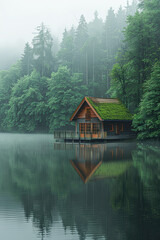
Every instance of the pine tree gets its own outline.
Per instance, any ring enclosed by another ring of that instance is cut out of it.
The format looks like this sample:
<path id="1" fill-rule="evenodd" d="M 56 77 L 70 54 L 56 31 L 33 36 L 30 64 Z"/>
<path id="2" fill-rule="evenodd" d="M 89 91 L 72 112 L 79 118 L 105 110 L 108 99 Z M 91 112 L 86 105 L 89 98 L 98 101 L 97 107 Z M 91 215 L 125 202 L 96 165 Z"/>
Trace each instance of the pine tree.
<path id="1" fill-rule="evenodd" d="M 75 47 L 79 50 L 81 50 L 83 47 L 88 38 L 88 30 L 87 23 L 84 16 L 82 14 L 79 21 L 79 24 L 76 30 L 75 45 Z"/>
<path id="2" fill-rule="evenodd" d="M 74 72 L 83 73 L 83 76 L 86 82 L 87 85 L 88 83 L 88 55 L 87 48 L 88 34 L 88 30 L 87 23 L 84 16 L 82 15 L 81 15 L 78 27 L 77 26 L 75 37 L 75 43 L 74 60 Z"/>
<path id="3" fill-rule="evenodd" d="M 42 23 L 41 25 L 36 28 L 37 32 L 32 42 L 33 46 L 33 50 L 34 66 L 37 71 L 42 75 L 40 76 L 50 76 L 50 75 L 54 68 L 54 60 L 52 52 L 53 42 L 53 40 L 50 32 L 46 26 Z"/>
<path id="4" fill-rule="evenodd" d="M 101 18 L 98 17 L 98 12 L 96 11 L 95 10 L 94 17 L 93 21 L 89 22 L 88 25 L 88 34 L 90 38 L 96 38 L 101 39 L 102 37 L 103 30 L 104 26 L 104 24 Z"/>
<path id="5" fill-rule="evenodd" d="M 126 12 L 126 16 L 131 16 L 129 15 L 134 16 L 135 12 L 136 14 L 137 8 L 137 1 L 135 0 L 133 0 L 130 6 L 129 1 L 127 1 Z"/>
<path id="6" fill-rule="evenodd" d="M 125 11 L 122 7 L 121 5 L 116 15 L 116 25 L 118 36 L 117 35 L 118 39 L 117 38 L 118 42 L 118 48 L 120 48 L 123 40 L 124 40 L 124 36 L 123 32 L 125 27 L 126 27 L 126 15 Z"/>
<path id="7" fill-rule="evenodd" d="M 105 25 L 104 42 L 104 48 L 107 52 L 108 57 L 115 54 L 117 50 L 117 32 L 116 21 L 116 17 L 113 9 L 111 7 L 108 11 L 108 14 L 106 18 Z"/>
<path id="8" fill-rule="evenodd" d="M 30 43 L 26 43 L 25 45 L 24 52 L 21 59 L 21 74 L 22 76 L 27 75 L 28 75 L 32 72 L 33 68 L 33 54 L 32 49 L 29 44 Z"/>
<path id="9" fill-rule="evenodd" d="M 73 65 L 74 49 L 74 38 L 75 32 L 74 34 L 74 30 L 73 28 L 69 31 L 68 32 L 65 28 L 65 30 L 63 34 L 63 38 L 61 44 L 61 48 L 58 53 L 58 55 L 59 61 L 61 65 L 66 66 L 71 69 L 71 72 L 73 72 Z"/>

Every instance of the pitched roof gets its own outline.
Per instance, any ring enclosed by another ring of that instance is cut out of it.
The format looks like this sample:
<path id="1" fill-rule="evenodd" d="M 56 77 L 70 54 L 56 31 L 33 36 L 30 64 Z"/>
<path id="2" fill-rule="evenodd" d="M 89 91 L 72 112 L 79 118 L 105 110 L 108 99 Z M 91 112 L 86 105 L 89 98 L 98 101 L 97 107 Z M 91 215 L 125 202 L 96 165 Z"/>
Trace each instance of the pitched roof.
<path id="1" fill-rule="evenodd" d="M 122 102 L 117 99 L 109 98 L 105 99 L 101 98 L 87 97 L 85 97 L 80 104 L 76 110 L 73 114 L 70 120 L 72 121 L 85 101 L 86 101 L 100 120 L 132 120 L 132 115 L 129 111 L 122 103 Z"/>
<path id="2" fill-rule="evenodd" d="M 132 120 L 132 115 L 126 107 L 117 99 L 103 99 L 99 98 L 87 97 L 87 99 L 92 106 L 100 116 L 103 120 Z"/>

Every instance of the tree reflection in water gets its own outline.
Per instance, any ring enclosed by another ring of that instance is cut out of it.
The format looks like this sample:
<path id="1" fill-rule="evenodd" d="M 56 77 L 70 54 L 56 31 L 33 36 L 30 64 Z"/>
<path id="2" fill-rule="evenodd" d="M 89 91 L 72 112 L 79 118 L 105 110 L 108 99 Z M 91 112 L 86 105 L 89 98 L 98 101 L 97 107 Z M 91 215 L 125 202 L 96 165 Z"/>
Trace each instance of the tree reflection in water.
<path id="1" fill-rule="evenodd" d="M 7 191 L 16 196 L 17 200 L 20 199 L 23 205 L 25 214 L 27 220 L 32 219 L 33 225 L 39 230 L 39 234 L 45 239 L 46 235 L 52 234 L 52 229 L 59 222 L 63 223 L 64 232 L 79 235 L 79 239 L 87 239 L 89 235 L 94 239 L 99 239 L 101 238 L 119 240 L 119 239 L 130 240 L 150 239 L 159 240 L 160 238 L 159 224 L 160 214 L 159 202 L 160 198 L 159 183 L 160 180 L 159 171 L 160 166 L 159 161 L 159 149 L 152 145 L 129 143 L 115 143 L 95 145 L 55 145 L 42 141 L 36 143 L 34 137 L 32 142 L 25 142 L 0 147 L 0 161 L 1 165 L 0 172 L 0 192 Z M 92 171 L 92 165 L 97 166 L 101 161 L 102 163 L 91 175 L 85 185 L 70 162 L 71 158 L 77 164 L 82 164 Z"/>

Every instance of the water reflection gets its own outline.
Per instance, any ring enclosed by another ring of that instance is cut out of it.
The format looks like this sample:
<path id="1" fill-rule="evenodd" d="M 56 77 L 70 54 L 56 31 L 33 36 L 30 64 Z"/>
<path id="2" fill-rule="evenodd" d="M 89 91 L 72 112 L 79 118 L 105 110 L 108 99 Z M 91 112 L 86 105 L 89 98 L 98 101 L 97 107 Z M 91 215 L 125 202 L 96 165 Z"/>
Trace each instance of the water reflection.
<path id="1" fill-rule="evenodd" d="M 86 183 L 97 169 L 101 164 L 102 162 L 104 150 L 103 145 L 93 144 L 80 144 L 75 146 L 76 157 L 75 160 L 72 160 L 70 161 L 72 165 L 77 172 L 80 176 L 84 183 Z"/>
<path id="2" fill-rule="evenodd" d="M 79 144 L 74 146 L 76 154 L 75 159 L 70 161 L 72 166 L 77 172 L 85 184 L 88 180 L 98 179 L 99 178 L 116 177 L 121 174 L 122 174 L 132 165 L 131 158 L 132 151 L 136 148 L 136 144 L 134 142 L 131 144 L 125 143 L 117 144 L 119 143 L 97 144 Z M 67 148 L 67 146 L 65 143 L 64 147 Z M 58 144 L 55 144 L 56 149 Z M 70 145 L 70 147 L 73 146 L 74 145 Z"/>
<path id="3" fill-rule="evenodd" d="M 18 240 L 22 239 L 20 233 L 22 228 L 23 233 L 23 239 L 65 239 L 69 240 L 74 239 L 86 239 L 137 240 L 160 240 L 160 232 L 159 228 L 160 222 L 160 192 L 159 188 L 160 178 L 160 163 L 159 159 L 160 155 L 160 148 L 154 144 L 137 144 L 133 142 L 127 143 L 114 143 L 98 145 L 54 145 L 52 136 L 36 135 L 15 135 L 4 135 L 0 140 L 0 221 L 2 239 L 12 239 Z M 83 164 L 92 171 L 92 164 L 96 165 L 101 163 L 94 173 L 90 177 L 88 182 L 85 185 L 82 180 L 73 167 L 70 160 L 77 164 Z M 18 227 L 21 222 L 21 229 Z"/>

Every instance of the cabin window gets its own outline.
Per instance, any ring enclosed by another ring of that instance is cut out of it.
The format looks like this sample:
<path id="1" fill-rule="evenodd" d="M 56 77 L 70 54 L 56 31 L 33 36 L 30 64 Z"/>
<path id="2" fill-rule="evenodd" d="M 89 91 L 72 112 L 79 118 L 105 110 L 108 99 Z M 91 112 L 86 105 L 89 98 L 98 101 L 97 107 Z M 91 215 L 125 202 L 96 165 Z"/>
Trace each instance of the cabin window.
<path id="1" fill-rule="evenodd" d="M 109 124 L 108 126 L 108 130 L 111 132 L 115 131 L 114 130 L 114 125 L 113 124 Z"/>
<path id="2" fill-rule="evenodd" d="M 80 126 L 80 132 L 83 133 L 85 132 L 85 123 L 81 123 Z"/>
<path id="3" fill-rule="evenodd" d="M 85 116 L 86 120 L 91 120 L 91 109 L 90 108 L 86 108 L 86 112 Z"/>
<path id="4" fill-rule="evenodd" d="M 99 124 L 95 123 L 93 123 L 93 134 L 97 134 L 97 133 L 99 130 Z"/>
<path id="5" fill-rule="evenodd" d="M 91 124 L 90 123 L 86 123 L 86 132 L 89 133 L 91 132 Z"/>
<path id="6" fill-rule="evenodd" d="M 122 132 L 124 131 L 124 127 L 122 122 L 120 129 L 121 133 Z"/>

